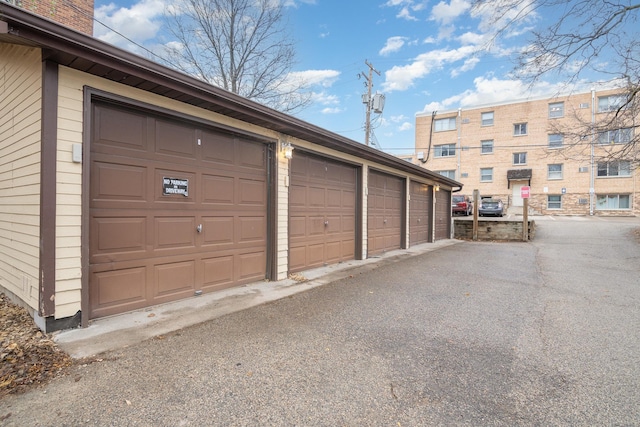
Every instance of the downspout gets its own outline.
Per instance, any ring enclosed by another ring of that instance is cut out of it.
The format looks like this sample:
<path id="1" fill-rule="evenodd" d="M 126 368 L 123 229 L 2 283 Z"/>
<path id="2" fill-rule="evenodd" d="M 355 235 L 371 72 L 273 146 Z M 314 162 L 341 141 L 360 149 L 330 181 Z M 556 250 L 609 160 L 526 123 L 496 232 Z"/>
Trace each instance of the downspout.
<path id="1" fill-rule="evenodd" d="M 590 159 L 590 185 L 589 194 L 590 202 L 589 215 L 592 216 L 594 215 L 595 196 L 595 178 L 594 163 L 595 150 L 594 146 L 595 142 L 595 88 L 591 88 L 591 136 Z"/>
<path id="2" fill-rule="evenodd" d="M 429 159 L 432 146 L 432 141 L 434 125 L 434 122 L 437 112 L 435 109 L 432 113 L 430 127 L 429 139 L 429 143 L 426 156 L 425 158 L 421 160 L 422 164 L 427 163 Z"/>
<path id="3" fill-rule="evenodd" d="M 461 144 L 461 128 L 462 124 L 461 113 L 461 107 L 458 110 L 457 123 L 458 121 L 457 130 L 457 164 L 456 177 L 458 180 L 461 179 L 461 153 L 462 149 Z"/>

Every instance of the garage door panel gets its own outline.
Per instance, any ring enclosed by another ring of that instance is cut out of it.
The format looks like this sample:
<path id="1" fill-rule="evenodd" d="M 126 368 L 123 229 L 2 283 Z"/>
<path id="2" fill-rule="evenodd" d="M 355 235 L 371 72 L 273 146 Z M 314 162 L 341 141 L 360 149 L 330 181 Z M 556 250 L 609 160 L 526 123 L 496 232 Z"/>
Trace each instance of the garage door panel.
<path id="1" fill-rule="evenodd" d="M 148 149 L 147 126 L 147 117 L 133 112 L 110 108 L 105 106 L 101 106 L 94 109 L 94 116 L 93 125 L 94 133 L 93 137 L 92 150 L 96 152 L 104 151 L 109 152 L 114 147 L 145 153 Z"/>
<path id="2" fill-rule="evenodd" d="M 307 198 L 306 187 L 297 185 L 291 185 L 289 193 L 289 204 L 290 208 L 300 207 L 304 207 L 307 202 Z"/>
<path id="3" fill-rule="evenodd" d="M 233 205 L 235 197 L 234 178 L 229 176 L 209 175 L 206 174 L 202 176 L 202 188 L 203 198 L 202 202 L 208 204 L 214 204 Z"/>
<path id="4" fill-rule="evenodd" d="M 430 214 L 432 207 L 431 196 L 431 192 L 427 184 L 412 181 L 410 188 L 410 207 L 409 220 L 410 246 L 430 242 L 430 231 L 431 227 Z"/>
<path id="5" fill-rule="evenodd" d="M 239 262 L 239 273 L 237 279 L 238 283 L 245 283 L 254 280 L 264 279 L 264 266 L 266 263 L 266 255 L 264 251 L 258 252 L 250 252 L 237 255 Z"/>
<path id="6" fill-rule="evenodd" d="M 147 271 L 145 267 L 138 267 L 114 271 L 104 271 L 91 273 L 90 282 L 91 286 L 89 294 L 94 315 L 105 316 L 146 306 L 146 295 Z"/>
<path id="7" fill-rule="evenodd" d="M 436 192 L 435 216 L 434 220 L 435 224 L 435 239 L 438 240 L 450 238 L 451 222 L 451 204 L 450 206 L 451 195 L 450 191 L 445 191 L 441 190 L 441 191 Z"/>
<path id="8" fill-rule="evenodd" d="M 249 216 L 239 217 L 236 222 L 239 229 L 238 235 L 240 240 L 236 243 L 249 243 L 266 241 L 266 218 L 262 216 L 253 217 Z"/>
<path id="9" fill-rule="evenodd" d="M 299 271 L 303 269 L 306 265 L 306 246 L 297 246 L 295 247 L 290 247 L 289 252 L 289 271 Z"/>
<path id="10" fill-rule="evenodd" d="M 146 201 L 147 195 L 147 168 L 139 166 L 123 165 L 118 164 L 92 161 L 91 180 L 91 194 L 94 201 L 104 200 L 111 201 L 138 202 L 142 202 Z"/>
<path id="11" fill-rule="evenodd" d="M 99 136 L 125 141 L 92 140 L 90 189 L 89 250 L 89 317 L 94 318 L 192 296 L 196 290 L 212 290 L 264 279 L 267 266 L 267 145 L 202 129 L 178 120 L 174 121 L 136 114 L 125 111 L 111 111 L 113 120 L 135 122 L 130 125 L 124 123 L 121 127 L 143 127 L 133 140 L 139 139 L 136 152 L 128 145 L 136 145 L 117 132 L 107 135 L 98 122 Z M 187 180 L 188 196 L 180 194 L 163 195 L 164 178 Z M 96 118 L 103 112 L 100 107 L 93 104 Z"/>
<path id="12" fill-rule="evenodd" d="M 324 159 L 314 158 L 310 158 L 308 161 L 308 175 L 312 180 L 316 179 L 317 180 L 323 181 L 327 178 L 325 178 L 327 170 L 326 162 Z"/>
<path id="13" fill-rule="evenodd" d="M 325 234 L 325 227 L 324 223 L 326 217 L 317 215 L 315 216 L 310 216 L 306 217 L 306 221 L 305 236 L 310 237 L 314 237 L 321 236 Z"/>
<path id="14" fill-rule="evenodd" d="M 328 242 L 325 246 L 325 252 L 326 250 L 325 258 L 328 263 L 334 263 L 339 262 L 342 258 L 343 254 L 342 247 L 342 242 L 338 241 L 333 242 Z"/>
<path id="15" fill-rule="evenodd" d="M 239 179 L 238 186 L 238 190 L 239 198 L 238 203 L 242 205 L 266 206 L 266 182 L 262 180 Z"/>
<path id="16" fill-rule="evenodd" d="M 255 169 L 256 168 L 260 170 L 264 169 L 265 165 L 265 158 L 264 151 L 265 149 L 263 144 L 242 144 L 238 146 L 238 153 L 239 155 L 235 164 L 239 166 L 251 169 Z"/>
<path id="17" fill-rule="evenodd" d="M 311 186 L 307 188 L 308 196 L 308 207 L 324 208 L 327 204 L 326 195 L 326 189 L 323 187 L 319 187 Z"/>
<path id="18" fill-rule="evenodd" d="M 289 197 L 290 220 L 289 225 L 289 270 L 292 272 L 355 258 L 355 243 L 351 244 L 354 249 L 347 253 L 341 244 L 343 240 L 355 242 L 356 181 L 358 168 L 334 160 L 297 151 L 291 163 L 291 181 Z"/>
<path id="19" fill-rule="evenodd" d="M 344 208 L 351 208 L 355 210 L 356 200 L 356 195 L 355 191 L 351 191 L 343 190 L 341 193 L 341 206 Z"/>
<path id="20" fill-rule="evenodd" d="M 306 223 L 307 219 L 303 216 L 291 216 L 289 220 L 289 237 L 304 237 L 306 233 Z"/>
<path id="21" fill-rule="evenodd" d="M 226 216 L 222 216 L 218 217 L 202 217 L 203 232 L 202 230 L 203 238 L 203 247 L 218 245 L 231 245 L 235 242 L 234 235 L 234 217 Z"/>
<path id="22" fill-rule="evenodd" d="M 210 291 L 231 286 L 234 282 L 234 258 L 231 254 L 226 256 L 222 256 L 203 259 L 202 263 L 203 275 L 203 291 Z"/>
<path id="23" fill-rule="evenodd" d="M 155 265 L 154 272 L 156 278 L 153 297 L 155 299 L 164 297 L 175 296 L 182 293 L 184 297 L 193 295 L 195 290 L 195 261 L 189 260 L 190 261 L 177 262 Z"/>
<path id="24" fill-rule="evenodd" d="M 177 156 L 179 158 L 192 159 L 196 157 L 196 152 L 197 142 L 196 131 L 193 127 L 174 122 L 169 122 L 161 120 L 156 120 L 155 134 L 156 150 L 158 154 L 171 156 L 173 162 Z"/>
<path id="25" fill-rule="evenodd" d="M 195 248 L 195 237 L 196 223 L 194 217 L 190 216 L 188 217 L 158 217 L 154 218 L 155 237 L 156 236 L 154 249 L 157 250 L 181 248 Z"/>
<path id="26" fill-rule="evenodd" d="M 94 256 L 127 252 L 144 252 L 147 239 L 146 233 L 147 227 L 147 217 L 92 217 L 90 226 L 91 233 L 94 237 L 91 242 L 92 246 L 91 251 Z"/>
<path id="27" fill-rule="evenodd" d="M 343 206 L 343 191 L 340 189 L 326 189 L 326 207 L 331 208 L 339 208 Z"/>
<path id="28" fill-rule="evenodd" d="M 201 138 L 202 157 L 204 161 L 229 165 L 233 165 L 235 161 L 235 146 L 233 137 L 225 134 L 214 133 L 206 131 L 202 131 Z"/>
<path id="29" fill-rule="evenodd" d="M 405 180 L 402 178 L 371 170 L 369 174 L 368 219 L 368 254 L 372 255 L 391 250 L 400 249 L 402 245 L 402 240 L 404 193 Z"/>

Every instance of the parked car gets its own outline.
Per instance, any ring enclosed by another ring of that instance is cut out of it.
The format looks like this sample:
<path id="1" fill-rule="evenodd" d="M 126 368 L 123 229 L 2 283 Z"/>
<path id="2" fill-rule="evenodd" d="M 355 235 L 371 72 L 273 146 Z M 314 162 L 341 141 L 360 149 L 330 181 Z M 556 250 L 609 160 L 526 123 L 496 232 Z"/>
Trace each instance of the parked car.
<path id="1" fill-rule="evenodd" d="M 452 214 L 460 213 L 467 216 L 473 213 L 473 202 L 469 196 L 459 195 L 452 195 Z"/>
<path id="2" fill-rule="evenodd" d="M 485 199 L 481 200 L 480 205 L 478 211 L 478 216 L 487 216 L 489 215 L 502 217 L 504 213 L 504 206 L 502 200 L 495 198 Z"/>

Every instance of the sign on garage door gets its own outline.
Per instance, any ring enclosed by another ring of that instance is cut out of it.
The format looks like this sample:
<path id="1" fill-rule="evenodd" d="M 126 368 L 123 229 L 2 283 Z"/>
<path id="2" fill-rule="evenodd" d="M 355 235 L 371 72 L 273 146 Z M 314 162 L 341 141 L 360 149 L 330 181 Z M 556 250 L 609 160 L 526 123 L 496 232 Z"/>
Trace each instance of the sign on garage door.
<path id="1" fill-rule="evenodd" d="M 237 138 L 215 130 L 204 129 L 191 123 L 154 116 L 105 104 L 94 104 L 92 122 L 90 193 L 89 270 L 89 305 L 91 318 L 109 315 L 191 296 L 195 293 L 216 290 L 265 278 L 267 261 L 267 162 L 268 150 L 265 144 Z"/>

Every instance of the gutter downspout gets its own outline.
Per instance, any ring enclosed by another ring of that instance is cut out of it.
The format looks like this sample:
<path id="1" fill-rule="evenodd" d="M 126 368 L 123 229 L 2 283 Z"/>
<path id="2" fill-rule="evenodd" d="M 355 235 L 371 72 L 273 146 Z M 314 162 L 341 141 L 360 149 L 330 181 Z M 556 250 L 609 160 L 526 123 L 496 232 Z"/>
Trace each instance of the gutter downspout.
<path id="1" fill-rule="evenodd" d="M 595 150 L 595 107 L 595 88 L 591 88 L 591 136 L 590 159 L 590 182 L 589 197 L 590 201 L 589 206 L 589 215 L 592 216 L 594 215 L 595 196 L 595 173 L 594 168 L 595 160 L 594 162 Z"/>

